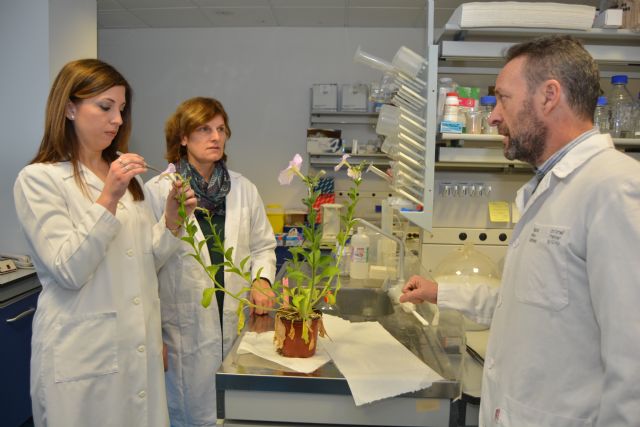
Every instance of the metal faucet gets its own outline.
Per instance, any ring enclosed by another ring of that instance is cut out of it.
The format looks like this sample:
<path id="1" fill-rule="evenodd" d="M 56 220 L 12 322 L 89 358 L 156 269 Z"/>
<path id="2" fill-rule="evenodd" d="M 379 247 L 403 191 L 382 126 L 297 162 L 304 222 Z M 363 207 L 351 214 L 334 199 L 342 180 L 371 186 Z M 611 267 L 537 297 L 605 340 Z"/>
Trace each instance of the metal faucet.
<path id="1" fill-rule="evenodd" d="M 398 244 L 399 249 L 398 264 L 397 268 L 398 276 L 398 283 L 404 283 L 405 278 L 404 275 L 404 259 L 405 255 L 404 242 L 400 239 L 392 234 L 384 231 L 380 228 L 365 220 L 361 218 L 354 218 L 354 221 L 361 223 L 366 226 L 372 229 L 394 241 Z"/>

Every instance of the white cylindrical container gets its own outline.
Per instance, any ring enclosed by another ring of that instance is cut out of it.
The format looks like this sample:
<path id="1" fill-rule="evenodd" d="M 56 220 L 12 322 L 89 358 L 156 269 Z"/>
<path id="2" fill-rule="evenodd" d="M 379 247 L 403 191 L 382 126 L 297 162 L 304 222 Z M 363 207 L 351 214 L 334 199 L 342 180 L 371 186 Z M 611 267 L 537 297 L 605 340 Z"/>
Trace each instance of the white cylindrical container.
<path id="1" fill-rule="evenodd" d="M 454 92 L 447 93 L 445 101 L 443 120 L 445 121 L 456 122 L 458 121 L 459 105 L 459 101 L 458 94 Z"/>
<path id="2" fill-rule="evenodd" d="M 358 231 L 351 239 L 351 251 L 350 277 L 353 279 L 368 279 L 369 273 L 369 254 L 370 240 L 364 231 L 364 227 L 358 227 Z"/>

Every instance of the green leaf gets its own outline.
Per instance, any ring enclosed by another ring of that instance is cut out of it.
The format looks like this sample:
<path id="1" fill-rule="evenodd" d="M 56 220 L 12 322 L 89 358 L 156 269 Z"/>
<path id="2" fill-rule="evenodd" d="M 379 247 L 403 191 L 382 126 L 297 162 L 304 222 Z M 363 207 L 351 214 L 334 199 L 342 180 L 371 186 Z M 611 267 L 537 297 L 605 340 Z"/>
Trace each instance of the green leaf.
<path id="1" fill-rule="evenodd" d="M 233 248 L 231 247 L 232 248 L 228 248 L 224 254 L 225 259 L 226 259 L 232 262 L 233 260 Z"/>
<path id="2" fill-rule="evenodd" d="M 206 288 L 203 292 L 203 296 L 201 301 L 201 305 L 205 308 L 207 308 L 211 305 L 212 298 L 215 293 L 215 288 L 211 287 L 210 288 Z"/>
<path id="3" fill-rule="evenodd" d="M 245 270 L 245 266 L 248 261 L 249 261 L 250 257 L 251 256 L 248 256 L 241 260 L 240 265 L 240 270 L 244 271 Z"/>

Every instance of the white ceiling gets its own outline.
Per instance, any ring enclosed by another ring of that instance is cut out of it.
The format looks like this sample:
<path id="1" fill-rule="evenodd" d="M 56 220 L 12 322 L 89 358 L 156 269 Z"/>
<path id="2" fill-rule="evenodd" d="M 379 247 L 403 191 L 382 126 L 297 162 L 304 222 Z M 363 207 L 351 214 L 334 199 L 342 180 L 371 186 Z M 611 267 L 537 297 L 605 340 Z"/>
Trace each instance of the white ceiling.
<path id="1" fill-rule="evenodd" d="M 269 26 L 296 27 L 425 27 L 425 0 L 420 0 L 97 0 L 98 10 L 98 29 L 117 28 L 234 27 L 265 27 Z M 435 28 L 441 28 L 458 5 L 466 2 L 462 0 L 434 0 L 435 10 Z M 598 5 L 599 0 L 556 0 L 560 3 Z"/>

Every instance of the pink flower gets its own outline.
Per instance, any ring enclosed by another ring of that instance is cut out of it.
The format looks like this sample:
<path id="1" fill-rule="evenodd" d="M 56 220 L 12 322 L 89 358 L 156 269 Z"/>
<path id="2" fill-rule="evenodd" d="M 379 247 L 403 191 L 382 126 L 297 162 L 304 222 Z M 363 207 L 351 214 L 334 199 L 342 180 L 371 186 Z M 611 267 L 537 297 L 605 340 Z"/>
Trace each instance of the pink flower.
<path id="1" fill-rule="evenodd" d="M 176 173 L 176 168 L 174 164 L 173 163 L 169 163 L 167 167 L 163 173 L 164 174 L 171 174 Z"/>
<path id="2" fill-rule="evenodd" d="M 294 158 L 289 162 L 289 166 L 285 169 L 281 171 L 278 177 L 278 180 L 281 185 L 289 185 L 293 179 L 294 175 L 297 175 L 303 178 L 299 168 L 302 164 L 303 159 L 299 154 L 295 154 Z"/>

